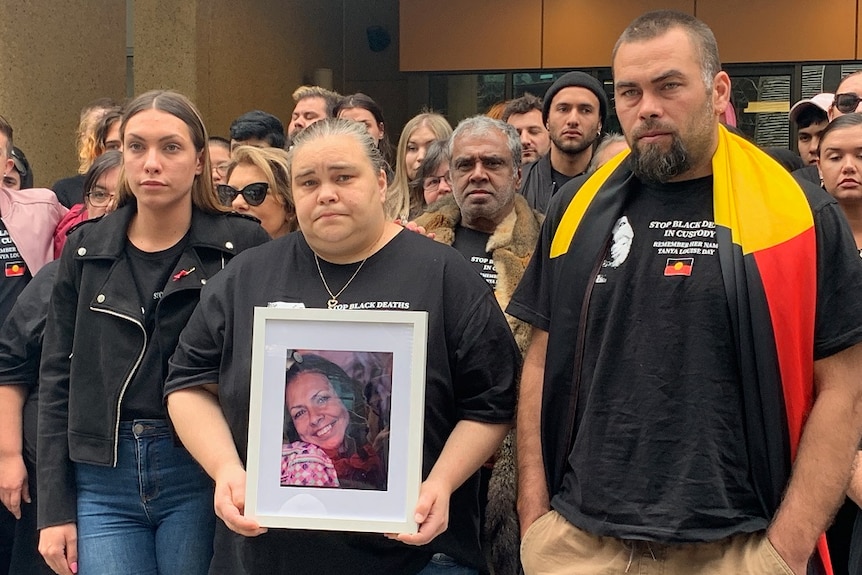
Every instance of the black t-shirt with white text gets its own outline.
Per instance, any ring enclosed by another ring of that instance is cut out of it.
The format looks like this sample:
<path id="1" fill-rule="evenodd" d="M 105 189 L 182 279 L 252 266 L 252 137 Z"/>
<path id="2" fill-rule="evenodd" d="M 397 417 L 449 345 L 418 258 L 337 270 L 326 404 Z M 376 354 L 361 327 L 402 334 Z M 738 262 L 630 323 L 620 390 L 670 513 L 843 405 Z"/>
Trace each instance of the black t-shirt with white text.
<path id="1" fill-rule="evenodd" d="M 402 230 L 358 269 L 357 264 L 338 265 L 316 258 L 299 231 L 240 254 L 202 290 L 200 303 L 180 337 L 165 386 L 166 393 L 205 383 L 218 382 L 219 399 L 241 459 L 246 461 L 249 423 L 249 380 L 254 308 L 278 302 L 310 308 L 326 308 L 329 297 L 320 275 L 335 292 L 350 282 L 337 299 L 336 310 L 411 310 L 428 312 L 428 329 L 422 474 L 426 478 L 454 427 L 460 420 L 509 424 L 514 414 L 514 384 L 521 358 L 511 332 L 491 290 L 457 251 L 417 234 Z M 435 553 L 446 553 L 458 562 L 485 572 L 485 560 L 479 545 L 478 473 L 474 473 L 450 497 L 448 529 L 427 545 L 417 547 L 391 541 L 378 534 L 272 529 L 260 537 L 247 538 L 231 532 L 218 521 L 210 574 L 313 574 L 418 573 Z"/>
<path id="2" fill-rule="evenodd" d="M 767 525 L 759 505 L 752 501 L 747 473 L 746 439 L 739 388 L 728 378 L 738 378 L 728 307 L 714 236 L 710 178 L 697 181 L 644 189 L 634 178 L 629 184 L 627 204 L 612 231 L 608 249 L 590 295 L 574 442 L 563 487 L 553 495 L 553 505 L 572 522 L 597 535 L 671 542 L 712 540 Z M 817 244 L 817 291 L 813 359 L 828 357 L 862 341 L 862 301 L 857 292 L 862 280 L 862 265 L 846 220 L 834 199 L 822 190 L 802 184 L 813 215 Z M 571 293 L 557 287 L 565 280 L 566 259 L 584 256 L 573 251 L 551 259 L 549 250 L 566 209 L 584 180 L 565 187 L 551 202 L 535 253 L 506 312 L 546 332 Z M 572 380 L 553 380 L 544 386 L 572 386 Z M 721 515 L 722 507 L 730 507 L 727 515 Z"/>
<path id="3" fill-rule="evenodd" d="M 750 480 L 743 424 L 742 396 L 727 301 L 718 258 L 712 207 L 712 177 L 682 183 L 642 187 L 633 194 L 611 232 L 611 242 L 590 299 L 577 418 L 578 431 L 560 493 L 551 504 L 572 523 L 589 531 L 629 539 L 654 538 L 688 541 L 711 540 L 737 533 L 763 530 L 767 524 Z"/>
<path id="4" fill-rule="evenodd" d="M 497 277 L 497 271 L 491 255 L 485 250 L 491 234 L 460 226 L 455 227 L 455 236 L 452 246 L 463 255 L 474 268 L 486 281 L 492 289 L 496 289 Z"/>
<path id="5" fill-rule="evenodd" d="M 18 296 L 27 284 L 32 279 L 32 275 L 4 223 L 0 219 L 0 264 L 2 271 L 0 278 L 0 325 L 4 321 L 14 304 Z"/>

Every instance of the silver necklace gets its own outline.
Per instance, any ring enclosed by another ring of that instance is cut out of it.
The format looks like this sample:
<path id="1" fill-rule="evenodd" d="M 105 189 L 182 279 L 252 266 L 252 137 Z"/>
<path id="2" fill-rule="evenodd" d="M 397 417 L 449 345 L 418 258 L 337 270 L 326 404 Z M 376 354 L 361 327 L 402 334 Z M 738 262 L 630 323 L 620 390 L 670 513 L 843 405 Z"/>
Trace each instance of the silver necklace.
<path id="1" fill-rule="evenodd" d="M 330 298 L 327 302 L 327 309 L 334 309 L 338 304 L 338 298 L 346 289 L 355 278 L 368 258 L 364 258 L 353 274 L 340 290 L 336 293 L 334 295 L 331 289 L 330 289 L 320 266 L 318 255 L 314 253 L 315 262 L 321 279 L 327 292 L 330 296 Z"/>

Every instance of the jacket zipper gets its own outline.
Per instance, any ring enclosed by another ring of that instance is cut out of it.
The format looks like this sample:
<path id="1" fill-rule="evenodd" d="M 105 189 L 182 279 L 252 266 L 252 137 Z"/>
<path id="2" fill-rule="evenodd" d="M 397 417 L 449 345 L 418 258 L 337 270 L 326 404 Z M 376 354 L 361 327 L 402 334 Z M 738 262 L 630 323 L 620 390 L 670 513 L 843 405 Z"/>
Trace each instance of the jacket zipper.
<path id="1" fill-rule="evenodd" d="M 573 369 L 574 391 L 569 406 L 569 427 L 568 438 L 564 455 L 564 465 L 573 447 L 576 419 L 576 412 L 581 380 L 581 374 L 584 356 L 587 316 L 592 292 L 610 243 L 610 238 L 605 244 L 589 277 L 588 284 L 580 312 L 576 352 Z"/>
<path id="2" fill-rule="evenodd" d="M 113 461 L 112 466 L 116 468 L 118 455 L 118 439 L 120 419 L 121 407 L 122 400 L 129 384 L 141 363 L 145 352 L 148 341 L 147 333 L 142 323 L 134 318 L 115 312 L 107 310 L 95 308 L 91 306 L 89 310 L 99 313 L 103 313 L 127 320 L 135 324 L 141 329 L 143 336 L 143 343 L 139 355 L 121 388 L 120 395 L 118 399 L 115 423 L 113 454 Z"/>

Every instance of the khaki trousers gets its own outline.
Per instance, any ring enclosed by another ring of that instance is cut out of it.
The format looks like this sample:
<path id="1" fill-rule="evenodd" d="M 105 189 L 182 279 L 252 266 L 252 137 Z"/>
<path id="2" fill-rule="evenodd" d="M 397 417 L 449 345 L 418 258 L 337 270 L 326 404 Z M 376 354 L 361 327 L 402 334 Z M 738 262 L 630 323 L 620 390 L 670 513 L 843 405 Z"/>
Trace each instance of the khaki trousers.
<path id="1" fill-rule="evenodd" d="M 541 517 L 529 527 L 521 543 L 521 558 L 526 575 L 793 575 L 793 573 L 768 540 L 763 532 L 738 535 L 710 543 L 665 544 L 630 541 L 592 535 L 572 525 L 554 510 Z"/>

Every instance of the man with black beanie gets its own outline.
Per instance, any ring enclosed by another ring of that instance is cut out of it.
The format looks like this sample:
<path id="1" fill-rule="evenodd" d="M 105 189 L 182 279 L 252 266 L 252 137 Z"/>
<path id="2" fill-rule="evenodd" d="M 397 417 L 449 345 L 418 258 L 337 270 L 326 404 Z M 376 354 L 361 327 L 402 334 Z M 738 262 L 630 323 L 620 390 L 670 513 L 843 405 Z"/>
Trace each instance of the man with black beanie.
<path id="1" fill-rule="evenodd" d="M 607 117 L 608 107 L 608 98 L 601 83 L 595 78 L 583 72 L 573 71 L 565 74 L 554 82 L 545 94 L 542 114 L 544 122 L 549 131 L 551 142 L 549 154 L 524 168 L 524 175 L 520 191 L 532 208 L 545 213 L 552 195 L 569 180 L 585 172 L 592 157 L 594 145 L 600 137 Z"/>

